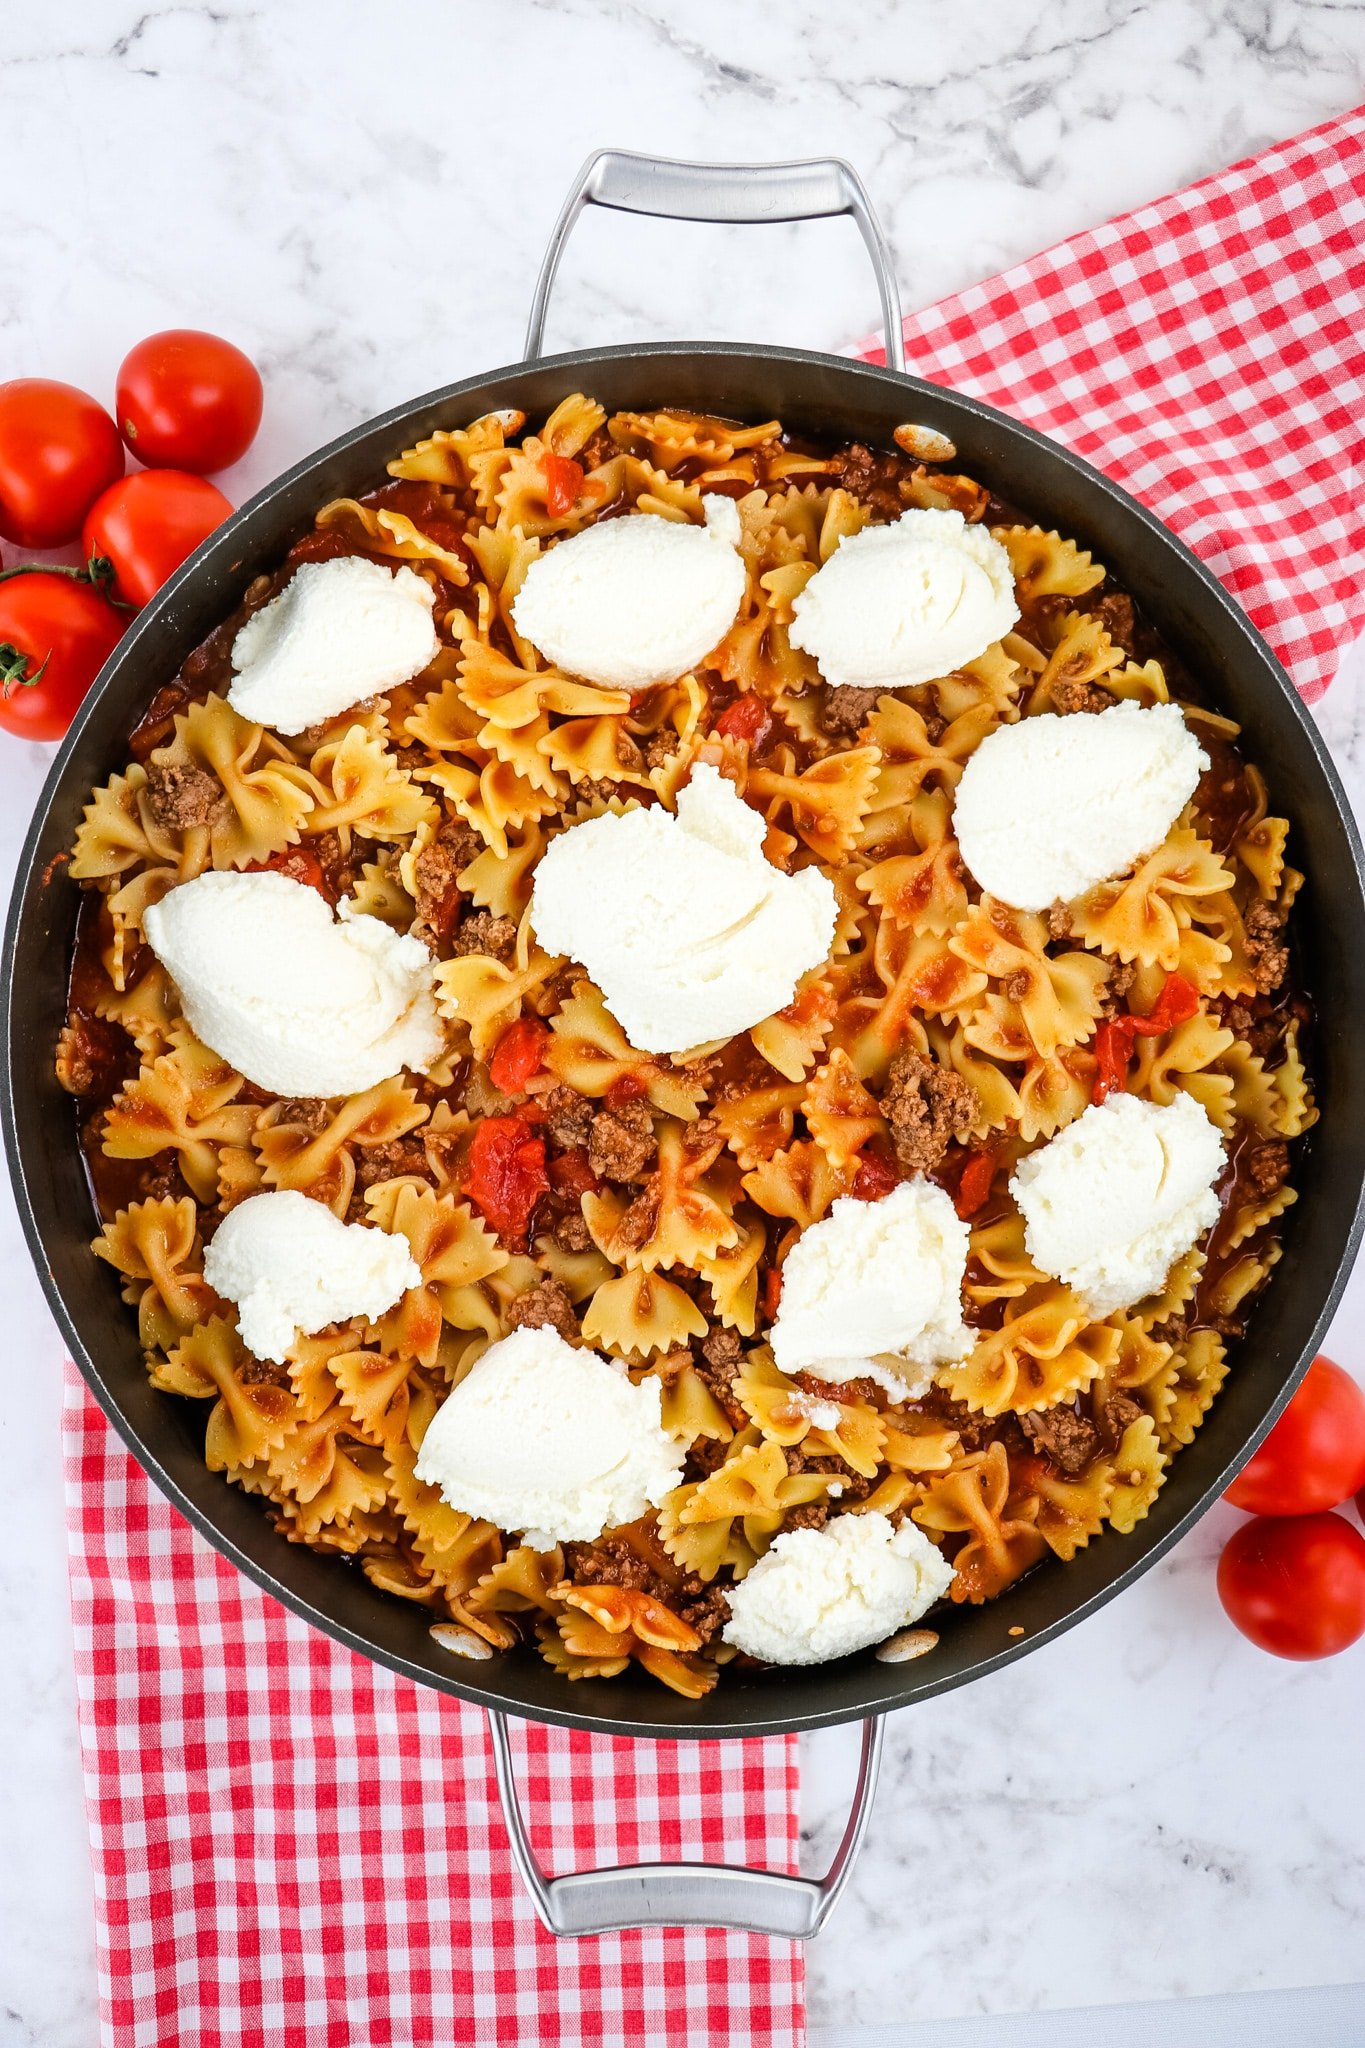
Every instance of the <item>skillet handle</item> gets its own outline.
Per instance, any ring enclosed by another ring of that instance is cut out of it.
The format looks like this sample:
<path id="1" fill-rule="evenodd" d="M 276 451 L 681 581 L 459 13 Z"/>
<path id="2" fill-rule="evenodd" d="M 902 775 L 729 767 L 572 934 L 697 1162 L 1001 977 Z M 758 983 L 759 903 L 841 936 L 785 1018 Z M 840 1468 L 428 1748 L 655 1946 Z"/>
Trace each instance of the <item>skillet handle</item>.
<path id="1" fill-rule="evenodd" d="M 902 374 L 905 368 L 900 304 L 890 251 L 861 179 L 844 159 L 826 158 L 748 165 L 693 163 L 610 149 L 596 152 L 585 162 L 556 222 L 536 284 L 528 324 L 525 352 L 528 361 L 540 357 L 548 302 L 564 245 L 579 214 L 590 205 L 649 216 L 723 223 L 773 223 L 850 214 L 856 220 L 876 272 L 889 367 Z"/>
<path id="2" fill-rule="evenodd" d="M 578 1937 L 643 1926 L 691 1926 L 724 1927 L 780 1938 L 807 1940 L 819 1932 L 842 1894 L 867 1831 L 881 1758 L 885 1723 L 876 1715 L 864 1721 L 858 1775 L 848 1824 L 830 1867 L 820 1880 L 750 1868 L 690 1862 L 643 1864 L 551 1876 L 543 1869 L 530 1842 L 516 1791 L 506 1718 L 499 1710 L 488 1709 L 496 1777 L 513 1858 L 543 1925 L 557 1936 Z"/>

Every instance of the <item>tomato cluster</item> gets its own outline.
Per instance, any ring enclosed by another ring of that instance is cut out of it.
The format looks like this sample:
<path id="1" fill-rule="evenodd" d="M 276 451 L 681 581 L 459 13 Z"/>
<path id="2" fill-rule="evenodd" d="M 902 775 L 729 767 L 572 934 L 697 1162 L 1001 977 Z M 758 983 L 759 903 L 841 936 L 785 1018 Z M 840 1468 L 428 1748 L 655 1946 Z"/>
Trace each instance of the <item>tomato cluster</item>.
<path id="1" fill-rule="evenodd" d="M 32 739 L 59 739 L 124 628 L 126 612 L 144 605 L 182 562 L 233 510 L 229 500 L 204 475 L 237 461 L 254 439 L 262 411 L 262 382 L 253 363 L 230 342 L 193 330 L 171 330 L 143 340 L 125 359 L 116 382 L 116 419 L 78 388 L 45 378 L 19 378 L 0 385 L 0 535 L 29 551 L 81 542 L 86 566 L 24 564 L 0 570 L 0 727 Z M 144 467 L 125 476 L 125 445 Z"/>
<path id="2" fill-rule="evenodd" d="M 1227 1501 L 1255 1516 L 1235 1533 L 1223 1551 L 1218 1570 L 1218 1590 L 1223 1606 L 1238 1629 L 1260 1647 L 1287 1659 L 1310 1660 L 1335 1654 L 1365 1635 L 1365 1537 L 1335 1509 L 1354 1497 L 1365 1515 L 1365 1391 L 1335 1363 L 1322 1356 L 1316 1358 L 1284 1413 L 1225 1494 Z"/>

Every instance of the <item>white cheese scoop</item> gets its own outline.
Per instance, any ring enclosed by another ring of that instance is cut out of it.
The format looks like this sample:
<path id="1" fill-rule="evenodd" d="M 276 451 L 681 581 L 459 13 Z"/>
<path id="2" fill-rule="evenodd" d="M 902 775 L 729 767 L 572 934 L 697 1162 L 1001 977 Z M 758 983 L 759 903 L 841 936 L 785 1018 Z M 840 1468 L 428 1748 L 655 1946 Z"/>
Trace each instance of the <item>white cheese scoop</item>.
<path id="1" fill-rule="evenodd" d="M 747 575 L 738 547 L 741 529 L 738 511 L 730 498 L 712 494 L 703 499 L 704 526 L 650 514 L 630 514 L 595 524 L 561 540 L 531 563 L 511 608 L 516 629 L 552 663 L 571 674 L 613 688 L 636 690 L 676 679 L 696 667 L 727 633 L 743 599 Z"/>
<path id="2" fill-rule="evenodd" d="M 1168 1106 L 1121 1093 L 1090 1107 L 1043 1146 L 1020 1161 L 1009 1187 L 1025 1222 L 1025 1248 L 1036 1267 L 1073 1287 L 1097 1318 L 1152 1297 L 1164 1285 L 1171 1266 L 1217 1220 L 1221 1206 L 1213 1187 L 1226 1162 L 1222 1137 L 1194 1096 L 1179 1091 Z"/>
<path id="3" fill-rule="evenodd" d="M 332 1097 L 365 1090 L 404 1069 L 425 1071 L 442 1050 L 444 1035 L 433 995 L 433 961 L 424 943 L 342 903 L 337 919 L 319 892 L 279 873 L 207 872 L 173 890 L 144 914 L 146 940 L 177 985 L 186 1018 L 200 1040 L 253 1083 L 278 1095 Z"/>
<path id="4" fill-rule="evenodd" d="M 929 1181 L 903 1181 L 878 1202 L 842 1197 L 798 1238 L 783 1263 L 779 1310 L 769 1335 L 775 1362 L 784 1373 L 804 1373 L 833 1382 L 871 1377 L 896 1400 L 914 1399 L 928 1389 L 937 1366 L 960 1361 L 972 1347 L 972 1334 L 962 1317 L 961 1290 L 969 1248 L 969 1232 L 946 1193 Z"/>
<path id="5" fill-rule="evenodd" d="M 979 655 L 1008 632 L 1019 616 L 1009 555 L 984 526 L 968 524 L 958 511 L 916 508 L 890 524 L 871 525 L 846 538 L 794 600 L 790 642 L 813 656 L 827 684 L 894 689 L 942 678 Z"/>
<path id="6" fill-rule="evenodd" d="M 364 557 L 350 556 L 300 565 L 277 596 L 244 623 L 232 644 L 234 676 L 227 693 L 229 703 L 244 717 L 291 736 L 333 717 L 359 702 L 411 679 L 432 662 L 440 646 L 433 620 L 434 591 L 415 571 L 401 566 L 393 571 Z"/>
<path id="7" fill-rule="evenodd" d="M 368 1225 L 343 1223 L 326 1206 L 295 1191 L 279 1190 L 253 1195 L 230 1210 L 204 1250 L 204 1277 L 217 1294 L 237 1304 L 239 1333 L 245 1346 L 259 1359 L 283 1363 L 295 1339 L 359 1315 L 374 1320 L 391 1308 L 408 1289 L 422 1285 L 422 1275 L 405 1238 Z"/>
<path id="8" fill-rule="evenodd" d="M 1208 759 L 1174 703 L 1144 707 L 1125 700 L 1100 713 L 1030 716 L 990 732 L 968 759 L 955 796 L 954 827 L 963 861 L 982 890 L 1014 908 L 1036 911 L 1070 901 L 1101 882 L 1124 874 L 1161 843 L 1193 794 Z"/>
<path id="9" fill-rule="evenodd" d="M 525 1532 L 541 1549 L 556 1541 L 591 1541 L 605 1529 L 635 1520 L 679 1484 L 684 1452 L 662 1428 L 660 1387 L 656 1379 L 634 1384 L 621 1369 L 591 1349 L 572 1346 L 551 1327 L 521 1328 L 491 1345 L 444 1401 L 427 1429 L 416 1465 L 417 1478 L 436 1486 L 450 1505 L 508 1530 Z"/>
<path id="10" fill-rule="evenodd" d="M 814 867 L 787 876 L 764 856 L 765 821 L 710 764 L 699 764 L 678 797 L 676 816 L 659 806 L 605 814 L 571 828 L 552 841 L 535 870 L 530 919 L 542 946 L 584 965 L 633 1046 L 648 1053 L 678 1053 L 748 1028 L 791 1003 L 799 977 L 828 957 L 838 907 L 832 883 Z"/>
<path id="11" fill-rule="evenodd" d="M 950 1590 L 954 1568 L 916 1524 L 906 1519 L 896 1529 L 881 1512 L 843 1513 L 820 1529 L 801 1529 L 781 1533 L 743 1580 L 729 1591 L 731 1614 L 723 1632 L 724 1640 L 749 1655 L 780 1665 L 811 1665 L 847 1655 L 881 1641 L 916 1620 Z"/>

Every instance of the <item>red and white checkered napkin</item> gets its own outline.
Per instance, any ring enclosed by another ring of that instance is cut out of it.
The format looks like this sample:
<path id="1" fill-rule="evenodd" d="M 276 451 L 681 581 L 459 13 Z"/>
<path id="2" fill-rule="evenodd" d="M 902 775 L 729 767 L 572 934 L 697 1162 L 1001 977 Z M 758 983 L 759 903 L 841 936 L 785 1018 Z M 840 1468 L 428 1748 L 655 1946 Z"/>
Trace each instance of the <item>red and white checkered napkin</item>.
<path id="1" fill-rule="evenodd" d="M 802 1970 L 792 1947 L 716 1933 L 644 1933 L 557 1944 L 540 1930 L 508 1862 L 481 1713 L 387 1675 L 298 1623 L 199 1541 L 131 1462 L 71 1373 L 65 1417 L 80 1714 L 96 1877 L 106 2048 L 366 2048 L 557 2043 L 618 2048 L 796 2043 L 802 2034 Z M 1365 403 L 1365 114 L 1355 114 L 1042 256 L 905 323 L 912 367 L 1019 413 L 1119 478 L 1199 550 L 1258 621 L 1310 699 L 1327 686 L 1341 649 L 1365 622 L 1365 506 L 1359 466 Z M 777 1739 L 735 1745 L 629 1744 L 531 1726 L 517 1734 L 527 1806 L 543 1860 L 554 1870 L 666 1855 L 795 1866 L 797 1786 L 794 1745 Z"/>
<path id="2" fill-rule="evenodd" d="M 1112 476 L 1162 518 L 1210 566 L 1253 619 L 1310 702 L 1327 689 L 1342 653 L 1365 627 L 1365 110 L 1359 110 L 1067 243 L 904 321 L 908 369 L 989 402 L 1053 436 Z"/>
<path id="3" fill-rule="evenodd" d="M 541 1929 L 509 1860 L 482 1713 L 367 1663 L 296 1619 L 209 1548 L 147 1482 L 68 1365 L 64 1429 L 79 1716 L 93 1857 L 104 2048 L 550 2048 L 793 2048 L 803 2037 L 802 1971 L 794 1945 L 712 1931 L 649 1931 L 558 1942 Z M 795 1868 L 797 1788 L 795 1740 L 638 1744 L 513 1722 L 519 1781 L 539 1857 L 551 1870 L 679 1856 Z"/>

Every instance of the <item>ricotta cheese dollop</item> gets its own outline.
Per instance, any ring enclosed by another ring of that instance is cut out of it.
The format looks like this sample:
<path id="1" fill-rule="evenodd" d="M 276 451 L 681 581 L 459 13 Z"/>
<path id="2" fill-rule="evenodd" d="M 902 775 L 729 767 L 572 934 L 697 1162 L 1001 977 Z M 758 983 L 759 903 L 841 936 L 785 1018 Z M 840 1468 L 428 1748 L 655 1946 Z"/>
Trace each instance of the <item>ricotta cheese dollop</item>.
<path id="1" fill-rule="evenodd" d="M 983 526 L 967 524 L 960 512 L 920 508 L 906 512 L 894 523 L 869 526 L 845 539 L 794 600 L 790 641 L 813 656 L 825 681 L 834 686 L 904 688 L 942 677 L 979 655 L 1009 631 L 1019 616 L 1009 555 Z"/>
<path id="2" fill-rule="evenodd" d="M 748 1028 L 791 1003 L 799 977 L 828 957 L 838 910 L 833 885 L 814 867 L 786 875 L 764 856 L 765 823 L 713 766 L 700 763 L 678 796 L 676 815 L 658 806 L 602 815 L 571 828 L 553 840 L 536 868 L 530 918 L 542 946 L 585 966 L 634 1048 L 651 1053 L 677 1053 Z"/>
<path id="3" fill-rule="evenodd" d="M 907 1519 L 896 1529 L 882 1513 L 874 1512 L 842 1514 L 821 1529 L 803 1529 L 782 1533 L 744 1579 L 729 1591 L 731 1616 L 723 1632 L 724 1640 L 745 1653 L 773 1664 L 802 1665 L 824 1662 L 871 1646 L 921 1617 L 934 1602 L 946 1595 L 954 1576 L 953 1567 L 920 1529 Z"/>
<path id="4" fill-rule="evenodd" d="M 570 1345 L 552 1327 L 520 1328 L 493 1344 L 443 1402 L 427 1430 L 416 1465 L 417 1477 L 437 1487 L 450 1505 L 509 1530 L 526 1532 L 539 1548 L 556 1541 L 589 1541 L 609 1527 L 635 1520 L 679 1484 L 684 1451 L 662 1429 L 660 1386 L 654 1379 L 634 1385 L 622 1369 L 593 1350 Z"/>
<path id="5" fill-rule="evenodd" d="M 674 680 L 696 666 L 726 634 L 738 611 L 746 586 L 745 566 L 738 549 L 741 528 L 737 508 L 731 499 L 713 494 L 702 499 L 705 523 L 698 525 L 651 514 L 633 514 L 593 525 L 560 541 L 532 562 L 511 608 L 516 629 L 552 663 L 574 675 L 605 686 L 634 690 Z"/>
<path id="6" fill-rule="evenodd" d="M 422 1275 L 405 1238 L 364 1224 L 345 1224 L 323 1204 L 294 1191 L 271 1191 L 249 1197 L 229 1211 L 204 1250 L 204 1277 L 215 1292 L 238 1305 L 238 1327 L 243 1343 L 259 1359 L 282 1363 L 295 1340 L 358 1315 L 374 1320 L 394 1305 L 408 1289 L 422 1285 Z"/>
<path id="7" fill-rule="evenodd" d="M 972 1348 L 972 1335 L 962 1317 L 961 1290 L 969 1248 L 969 1232 L 946 1193 L 930 1182 L 920 1179 L 902 1182 L 878 1202 L 839 1197 L 827 1215 L 802 1232 L 783 1263 L 779 1310 L 769 1336 L 775 1362 L 784 1373 L 804 1373 L 833 1382 L 871 1377 L 896 1400 L 916 1398 L 928 1388 L 937 1367 L 962 1360 Z"/>
<path id="8" fill-rule="evenodd" d="M 444 1035 L 433 994 L 433 961 L 424 943 L 342 903 L 337 918 L 319 892 L 276 872 L 207 872 L 173 890 L 144 914 L 145 937 L 179 989 L 184 1013 L 199 1039 L 253 1083 L 278 1095 L 332 1097 L 364 1090 L 403 1070 L 425 1071 L 442 1050 Z"/>
<path id="9" fill-rule="evenodd" d="M 434 659 L 439 645 L 433 619 L 434 591 L 415 571 L 403 566 L 394 571 L 360 556 L 300 564 L 279 594 L 243 624 L 232 645 L 233 678 L 227 700 L 244 717 L 291 735 L 331 718 L 360 701 L 411 679 Z"/>
<path id="10" fill-rule="evenodd" d="M 1110 1095 L 1021 1161 L 1009 1186 L 1026 1224 L 1025 1245 L 1033 1264 L 1072 1287 L 1101 1318 L 1159 1292 L 1173 1263 L 1217 1220 L 1221 1206 L 1213 1187 L 1226 1161 L 1221 1135 L 1195 1097 L 1180 1091 L 1168 1106 L 1125 1094 Z"/>
<path id="11" fill-rule="evenodd" d="M 1098 714 L 1040 715 L 995 729 L 968 758 L 955 798 L 954 827 L 963 860 L 982 890 L 1014 908 L 1037 911 L 1071 900 L 1101 882 L 1123 874 L 1161 843 L 1193 794 L 1208 759 L 1174 703 L 1144 707 L 1125 700 Z"/>

